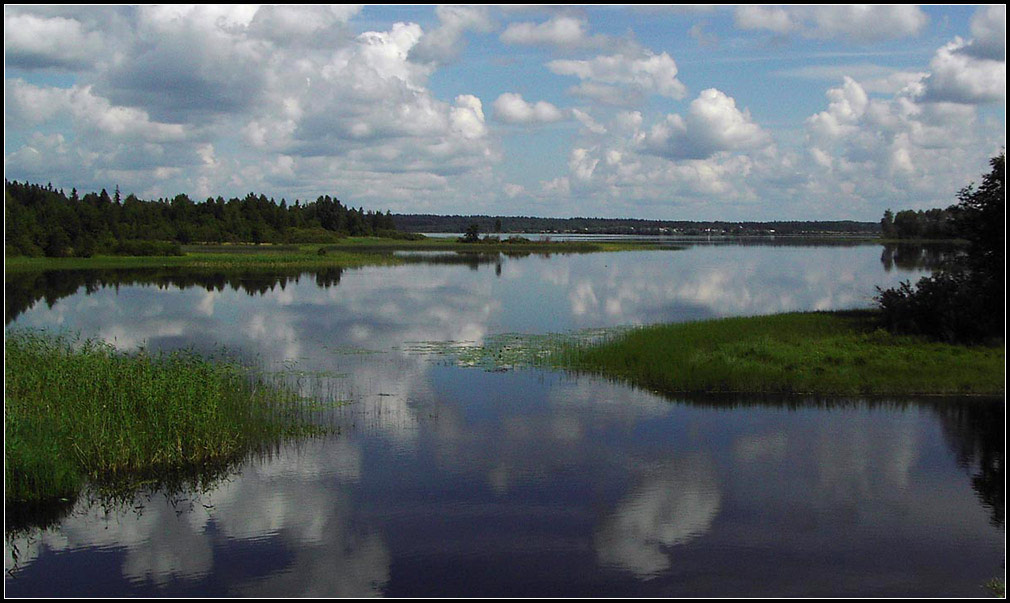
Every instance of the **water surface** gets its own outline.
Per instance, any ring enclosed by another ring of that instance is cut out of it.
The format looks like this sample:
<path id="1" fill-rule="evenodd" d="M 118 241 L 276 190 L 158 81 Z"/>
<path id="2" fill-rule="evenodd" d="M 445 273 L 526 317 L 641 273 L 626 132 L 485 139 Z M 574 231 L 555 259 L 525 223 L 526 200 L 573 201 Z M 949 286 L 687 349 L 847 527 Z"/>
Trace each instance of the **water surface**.
<path id="1" fill-rule="evenodd" d="M 415 351 L 422 342 L 473 342 L 504 332 L 537 333 L 798 310 L 870 307 L 876 287 L 918 278 L 932 267 L 924 257 L 871 245 L 843 246 L 699 245 L 683 250 L 574 255 L 428 258 L 402 266 L 284 275 L 119 271 L 34 275 L 6 282 L 8 327 L 58 328 L 108 340 L 123 349 L 228 348 L 268 369 L 322 375 L 299 383 L 346 402 L 331 415 L 339 434 L 292 444 L 250 461 L 201 491 L 152 491 L 124 504 L 85 495 L 56 525 L 8 534 L 5 589 L 9 595 L 468 595 L 768 595 L 983 596 L 983 583 L 1004 572 L 1004 401 L 998 400 L 918 399 L 666 398 L 605 380 L 532 369 L 496 372 L 465 368 Z"/>

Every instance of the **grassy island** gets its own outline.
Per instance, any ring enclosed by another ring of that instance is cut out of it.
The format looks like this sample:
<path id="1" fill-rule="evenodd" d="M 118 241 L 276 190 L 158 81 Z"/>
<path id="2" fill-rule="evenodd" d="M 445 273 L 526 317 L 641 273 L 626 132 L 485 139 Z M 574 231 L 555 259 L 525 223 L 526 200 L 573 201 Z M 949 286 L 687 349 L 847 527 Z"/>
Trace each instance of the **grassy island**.
<path id="1" fill-rule="evenodd" d="M 188 351 L 162 354 L 120 352 L 106 343 L 91 340 L 83 341 L 36 331 L 15 331 L 7 334 L 5 345 L 5 502 L 32 503 L 73 496 L 89 481 L 117 488 L 164 478 L 169 475 L 237 461 L 254 450 L 287 438 L 321 431 L 301 409 L 296 394 L 231 362 L 206 359 Z"/>
<path id="2" fill-rule="evenodd" d="M 837 312 L 796 313 L 651 326 L 635 329 L 598 345 L 571 347 L 557 356 L 557 362 L 568 368 L 603 375 L 666 394 L 731 392 L 746 393 L 787 393 L 825 395 L 947 395 L 951 394 L 1000 395 L 1005 393 L 1005 350 L 1004 346 L 968 346 L 937 343 L 918 337 L 892 334 L 879 328 L 876 311 L 847 311 Z"/>

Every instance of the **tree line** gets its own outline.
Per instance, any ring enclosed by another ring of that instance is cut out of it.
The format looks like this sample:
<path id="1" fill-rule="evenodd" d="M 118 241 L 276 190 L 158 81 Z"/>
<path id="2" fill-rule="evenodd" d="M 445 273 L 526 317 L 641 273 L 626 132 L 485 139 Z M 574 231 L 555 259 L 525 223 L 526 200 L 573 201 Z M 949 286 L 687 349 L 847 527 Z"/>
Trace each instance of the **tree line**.
<path id="1" fill-rule="evenodd" d="M 647 235 L 680 234 L 700 235 L 717 233 L 731 235 L 851 233 L 874 234 L 879 232 L 879 226 L 876 222 L 840 221 L 781 221 L 759 222 L 697 221 L 654 220 L 623 218 L 551 218 L 520 216 L 393 214 L 393 220 L 400 230 L 411 232 L 465 233 L 470 226 L 476 224 L 480 233 L 534 233 L 547 232 L 601 234 L 640 234 Z"/>
<path id="2" fill-rule="evenodd" d="M 950 239 L 959 238 L 962 234 L 957 230 L 960 224 L 959 215 L 960 209 L 956 204 L 945 209 L 913 210 L 902 210 L 895 215 L 890 209 L 886 210 L 880 222 L 881 232 L 884 238 L 893 239 Z"/>
<path id="3" fill-rule="evenodd" d="M 178 252 L 180 244 L 200 242 L 215 243 L 235 242 L 254 243 L 331 243 L 343 236 L 364 236 L 392 234 L 395 228 L 391 214 L 345 206 L 339 199 L 326 195 L 306 204 L 298 200 L 291 204 L 251 193 L 242 198 L 209 198 L 198 204 L 182 193 L 170 199 L 143 200 L 131 194 L 122 199 L 118 187 L 112 196 L 105 190 L 80 196 L 75 187 L 68 196 L 54 187 L 5 180 L 5 250 L 7 255 L 65 257 L 69 256 L 88 257 L 96 253 L 155 254 Z"/>

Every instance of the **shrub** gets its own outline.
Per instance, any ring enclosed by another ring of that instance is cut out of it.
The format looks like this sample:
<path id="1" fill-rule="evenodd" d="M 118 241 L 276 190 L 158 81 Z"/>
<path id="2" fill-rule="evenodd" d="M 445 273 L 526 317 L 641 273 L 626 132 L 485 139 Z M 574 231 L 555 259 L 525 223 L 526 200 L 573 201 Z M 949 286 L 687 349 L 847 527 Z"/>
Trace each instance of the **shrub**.
<path id="1" fill-rule="evenodd" d="M 985 341 L 1000 331 L 998 317 L 987 310 L 985 298 L 978 293 L 979 286 L 973 282 L 973 276 L 965 271 L 948 271 L 920 279 L 914 289 L 907 280 L 896 289 L 878 290 L 877 300 L 881 310 L 881 321 L 890 332 L 923 335 L 933 339 L 950 343 L 977 343 Z"/>

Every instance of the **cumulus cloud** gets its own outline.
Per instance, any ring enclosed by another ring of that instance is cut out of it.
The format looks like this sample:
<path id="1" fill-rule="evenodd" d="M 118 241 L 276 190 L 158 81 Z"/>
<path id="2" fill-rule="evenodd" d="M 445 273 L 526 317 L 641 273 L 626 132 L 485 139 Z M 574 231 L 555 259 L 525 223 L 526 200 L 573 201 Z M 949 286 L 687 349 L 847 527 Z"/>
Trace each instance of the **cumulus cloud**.
<path id="1" fill-rule="evenodd" d="M 860 42 L 874 42 L 910 36 L 918 33 L 926 25 L 928 18 L 918 7 L 907 5 L 836 5 L 775 7 L 771 6 L 750 5 L 738 7 L 735 12 L 735 23 L 740 29 L 768 31 L 778 35 L 797 33 L 809 38 L 854 40 Z"/>
<path id="2" fill-rule="evenodd" d="M 808 126 L 815 137 L 821 140 L 837 138 L 845 134 L 855 131 L 869 104 L 869 98 L 862 86 L 850 77 L 845 77 L 841 87 L 829 89 L 826 95 L 830 101 L 828 109 L 811 117 L 807 121 Z"/>
<path id="3" fill-rule="evenodd" d="M 983 132 L 986 128 L 978 118 L 977 105 L 1002 102 L 1005 98 L 1005 61 L 985 58 L 984 47 L 991 42 L 990 33 L 1000 27 L 986 20 L 1000 17 L 999 12 L 980 9 L 973 23 L 973 33 L 986 41 L 976 46 L 977 41 L 956 38 L 937 50 L 926 71 L 919 73 L 897 72 L 890 77 L 891 86 L 880 86 L 872 78 L 864 82 L 844 76 L 841 85 L 827 90 L 828 108 L 806 119 L 807 151 L 812 161 L 811 194 L 830 194 L 854 205 L 882 195 L 903 197 L 907 206 L 920 207 L 949 203 L 959 183 L 969 182 L 987 155 L 1004 144 L 998 132 Z M 890 96 L 870 96 L 875 87 Z"/>
<path id="4" fill-rule="evenodd" d="M 492 28 L 493 24 L 488 8 L 481 6 L 438 6 L 435 10 L 440 22 L 438 27 L 425 33 L 411 52 L 410 59 L 424 62 L 446 62 L 457 57 L 461 49 L 464 35 L 467 30 L 486 32 Z"/>
<path id="5" fill-rule="evenodd" d="M 938 49 L 930 63 L 930 74 L 924 81 L 925 88 L 924 100 L 931 101 L 979 104 L 1005 101 L 1006 88 L 1006 64 L 1004 59 L 979 58 L 978 53 L 972 52 L 975 42 L 967 42 L 958 37 L 949 43 Z"/>
<path id="6" fill-rule="evenodd" d="M 486 134 L 485 120 L 480 99 L 473 95 L 460 95 L 456 97 L 455 106 L 451 109 L 450 118 L 453 130 L 466 139 L 477 139 L 482 137 Z"/>
<path id="7" fill-rule="evenodd" d="M 643 49 L 640 53 L 629 54 L 621 53 L 610 55 L 603 55 L 587 60 L 566 59 L 550 61 L 547 66 L 553 73 L 578 77 L 583 84 L 571 91 L 577 94 L 589 97 L 604 103 L 616 105 L 622 104 L 619 99 L 628 91 L 639 94 L 655 94 L 681 100 L 686 94 L 686 87 L 677 78 L 678 68 L 673 58 L 667 53 L 656 54 Z"/>
<path id="8" fill-rule="evenodd" d="M 47 17 L 28 14 L 9 13 L 5 11 L 4 20 L 4 32 L 5 61 L 8 66 L 26 69 L 52 68 L 77 69 L 87 67 L 95 61 L 103 47 L 102 37 L 96 32 L 87 30 L 85 26 L 75 18 Z"/>
<path id="9" fill-rule="evenodd" d="M 753 122 L 748 111 L 737 109 L 735 100 L 717 89 L 712 88 L 703 91 L 690 105 L 687 116 L 669 115 L 665 120 L 652 128 L 645 140 L 647 151 L 672 159 L 704 159 L 723 151 L 737 151 L 757 148 L 770 142 L 770 136 Z"/>
<path id="10" fill-rule="evenodd" d="M 846 77 L 842 85 L 827 91 L 829 107 L 807 119 L 807 150 L 812 160 L 811 195 L 831 194 L 838 202 L 863 203 L 881 196 L 898 196 L 914 208 L 950 202 L 960 183 L 969 182 L 990 149 L 978 142 L 986 138 L 980 134 L 976 110 L 972 104 L 945 102 L 923 102 L 921 87 L 911 86 L 889 98 L 872 98 L 859 83 Z"/>
<path id="11" fill-rule="evenodd" d="M 570 49 L 593 45 L 602 45 L 606 43 L 606 38 L 602 36 L 590 36 L 587 31 L 588 25 L 585 19 L 567 15 L 558 15 L 542 23 L 522 22 L 510 24 L 500 36 L 501 41 L 507 44 L 538 45 L 548 45 L 566 49 Z"/>
<path id="12" fill-rule="evenodd" d="M 256 113 L 256 120 L 264 132 L 278 135 L 270 145 L 296 157 L 303 166 L 357 172 L 357 181 L 383 182 L 382 172 L 399 173 L 401 182 L 408 179 L 405 173 L 413 173 L 411 186 L 445 188 L 447 175 L 457 176 L 485 165 L 495 156 L 488 145 L 482 103 L 475 95 L 460 94 L 451 105 L 436 98 L 426 86 L 430 68 L 408 60 L 411 52 L 424 34 L 419 25 L 399 23 L 386 32 L 365 32 L 334 53 L 313 55 L 294 63 L 295 68 L 278 75 L 278 84 L 269 91 L 269 98 Z M 339 158 L 339 163 L 313 161 L 317 158 Z M 371 183 L 366 190 L 378 192 Z M 387 186 L 396 181 L 385 179 Z"/>
<path id="13" fill-rule="evenodd" d="M 550 103 L 543 101 L 532 103 L 525 101 L 521 95 L 516 93 L 503 93 L 493 103 L 495 117 L 502 122 L 514 124 L 538 124 L 556 122 L 567 118 L 568 114 Z"/>
<path id="14" fill-rule="evenodd" d="M 971 21 L 971 32 L 973 41 L 964 51 L 979 58 L 1005 61 L 1006 51 L 1006 5 L 993 5 L 979 8 Z"/>
<path id="15" fill-rule="evenodd" d="M 257 38 L 268 39 L 281 44 L 300 44 L 311 45 L 332 43 L 332 36 L 341 31 L 342 26 L 361 11 L 361 6 L 341 4 L 339 5 L 286 5 L 262 6 L 258 8 L 248 22 L 248 34 Z"/>
<path id="16" fill-rule="evenodd" d="M 20 80 L 11 80 L 5 85 L 8 99 L 8 115 L 37 123 L 48 121 L 58 116 L 70 115 L 75 124 L 84 132 L 139 141 L 163 142 L 178 141 L 185 137 L 186 129 L 183 125 L 153 121 L 146 112 L 136 108 L 113 105 L 106 99 L 94 94 L 91 86 L 64 88 L 38 87 Z"/>
<path id="17" fill-rule="evenodd" d="M 86 35 L 100 30 L 106 61 L 88 63 L 96 70 L 87 83 L 61 88 L 16 80 L 6 81 L 7 120 L 26 132 L 6 158 L 7 167 L 45 173 L 46 151 L 59 151 L 51 157 L 51 168 L 79 160 L 72 185 L 82 187 L 115 176 L 120 184 L 150 191 L 153 177 L 186 179 L 172 188 L 193 191 L 283 190 L 286 195 L 343 185 L 345 194 L 387 200 L 450 189 L 448 177 L 487 179 L 487 166 L 499 158 L 489 139 L 482 102 L 475 94 L 459 93 L 451 103 L 437 99 L 427 85 L 435 65 L 411 61 L 412 53 L 427 36 L 418 24 L 396 23 L 386 30 L 351 34 L 346 22 L 360 10 L 355 7 L 212 7 L 155 6 L 110 12 L 104 31 L 98 19 L 85 20 L 69 8 L 67 15 L 4 12 L 7 20 L 18 18 Z M 444 35 L 482 26 L 484 10 L 440 9 Z M 30 129 L 49 123 L 58 128 L 69 121 L 76 135 L 65 134 L 61 140 L 30 138 Z M 7 47 L 20 59 L 29 55 L 25 42 L 7 35 Z M 222 139 L 239 141 L 239 150 L 221 154 Z M 47 49 L 56 57 L 67 55 L 57 44 Z M 200 149 L 218 148 L 212 162 Z M 123 145 L 137 144 L 129 153 Z"/>

